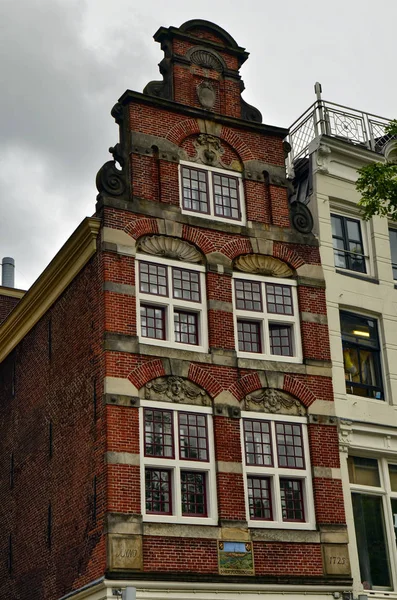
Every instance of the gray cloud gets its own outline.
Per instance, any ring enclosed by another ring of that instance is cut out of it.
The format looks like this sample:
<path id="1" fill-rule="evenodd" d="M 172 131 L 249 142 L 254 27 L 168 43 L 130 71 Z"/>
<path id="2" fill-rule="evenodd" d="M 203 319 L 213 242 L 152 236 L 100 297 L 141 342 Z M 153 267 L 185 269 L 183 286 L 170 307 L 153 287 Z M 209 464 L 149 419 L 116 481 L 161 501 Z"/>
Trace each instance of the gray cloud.
<path id="1" fill-rule="evenodd" d="M 372 0 L 341 0 L 320 4 L 314 0 L 285 0 L 281 3 L 249 0 L 242 5 L 240 0 L 203 0 L 198 9 L 181 0 L 171 0 L 167 3 L 154 0 L 139 4 L 129 0 L 118 0 L 117 4 L 102 0 L 3 0 L 0 4 L 0 129 L 2 144 L 0 159 L 0 256 L 13 255 L 17 264 L 17 286 L 27 287 L 39 274 L 84 216 L 94 211 L 96 191 L 94 183 L 97 170 L 108 158 L 107 149 L 117 141 L 117 129 L 109 110 L 127 87 L 141 91 L 147 82 L 158 77 L 157 65 L 162 53 L 151 37 L 160 25 L 179 25 L 189 18 L 203 18 L 219 23 L 252 53 L 241 72 L 246 85 L 245 99 L 260 108 L 266 122 L 288 127 L 314 100 L 313 83 L 321 80 L 326 99 L 392 117 L 396 115 L 397 84 L 393 75 L 395 47 L 394 35 L 397 7 L 395 0 L 379 0 L 375 11 Z"/>

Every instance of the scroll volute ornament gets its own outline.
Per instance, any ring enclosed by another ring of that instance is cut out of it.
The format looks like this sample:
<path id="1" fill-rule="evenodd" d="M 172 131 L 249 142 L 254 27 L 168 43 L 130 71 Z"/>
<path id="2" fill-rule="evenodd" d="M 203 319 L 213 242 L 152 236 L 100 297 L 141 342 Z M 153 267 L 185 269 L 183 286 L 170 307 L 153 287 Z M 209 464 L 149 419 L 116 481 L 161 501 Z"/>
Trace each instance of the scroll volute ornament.
<path id="1" fill-rule="evenodd" d="M 269 255 L 255 254 L 246 254 L 238 257 L 235 261 L 234 268 L 247 273 L 251 273 L 282 278 L 292 277 L 293 273 L 292 269 L 287 264 L 280 260 Z"/>

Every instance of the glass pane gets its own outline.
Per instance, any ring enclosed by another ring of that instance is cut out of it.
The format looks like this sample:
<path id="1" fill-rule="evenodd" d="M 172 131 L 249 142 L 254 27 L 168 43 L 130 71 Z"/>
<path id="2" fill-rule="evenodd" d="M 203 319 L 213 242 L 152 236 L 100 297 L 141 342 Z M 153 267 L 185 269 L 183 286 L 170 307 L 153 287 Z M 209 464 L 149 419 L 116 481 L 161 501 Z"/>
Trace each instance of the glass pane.
<path id="1" fill-rule="evenodd" d="M 375 320 L 350 313 L 341 312 L 340 315 L 342 339 L 344 340 L 351 341 L 357 344 L 369 347 L 379 347 L 377 328 Z"/>
<path id="2" fill-rule="evenodd" d="M 333 236 L 342 237 L 343 235 L 341 218 L 334 215 L 331 216 L 332 232 Z"/>
<path id="3" fill-rule="evenodd" d="M 247 482 L 250 518 L 255 519 L 272 520 L 272 504 L 270 480 L 269 478 L 252 477 L 248 477 Z"/>
<path id="4" fill-rule="evenodd" d="M 397 490 L 397 465 L 390 464 L 388 465 L 389 471 L 389 473 L 391 490 L 396 492 Z"/>
<path id="5" fill-rule="evenodd" d="M 378 496 L 370 496 L 361 494 L 353 493 L 352 498 L 354 518 L 359 559 L 361 579 L 364 589 L 371 589 L 379 587 L 391 587 L 390 577 L 388 555 L 385 535 L 384 518 L 382 504 L 382 498 Z"/>
<path id="6" fill-rule="evenodd" d="M 337 267 L 343 268 L 347 268 L 346 257 L 345 253 L 334 251 L 334 255 L 335 265 Z"/>
<path id="7" fill-rule="evenodd" d="M 361 241 L 360 229 L 360 225 L 358 221 L 352 220 L 346 220 L 347 230 L 347 232 L 349 240 Z"/>
<path id="8" fill-rule="evenodd" d="M 392 498 L 391 501 L 391 506 L 393 521 L 393 523 L 395 535 L 396 545 L 397 543 L 397 500 L 396 498 Z"/>
<path id="9" fill-rule="evenodd" d="M 380 482 L 378 466 L 378 461 L 375 459 L 348 456 L 348 461 L 349 481 L 356 484 L 380 487 Z"/>

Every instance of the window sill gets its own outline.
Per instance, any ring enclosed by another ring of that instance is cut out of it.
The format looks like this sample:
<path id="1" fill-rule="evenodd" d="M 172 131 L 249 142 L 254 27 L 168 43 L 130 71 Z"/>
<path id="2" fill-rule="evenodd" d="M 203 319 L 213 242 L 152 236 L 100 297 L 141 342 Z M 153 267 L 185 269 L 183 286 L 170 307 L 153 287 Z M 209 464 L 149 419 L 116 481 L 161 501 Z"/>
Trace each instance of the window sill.
<path id="1" fill-rule="evenodd" d="M 285 363 L 302 364 L 302 357 L 296 356 L 269 355 L 262 354 L 258 353 L 242 352 L 238 351 L 237 354 L 237 358 L 244 359 L 249 359 L 258 361 L 266 361 L 276 363 Z"/>
<path id="2" fill-rule="evenodd" d="M 339 274 L 357 279 L 371 283 L 378 284 L 379 284 L 379 279 L 367 276 L 368 275 L 353 272 L 348 270 L 344 270 L 336 268 L 335 271 Z"/>
<path id="3" fill-rule="evenodd" d="M 143 515 L 142 518 L 143 523 L 160 523 L 164 524 L 195 525 L 204 525 L 211 526 L 218 525 L 218 520 L 214 518 L 210 517 L 184 517 L 172 515 L 162 515 Z"/>
<path id="4" fill-rule="evenodd" d="M 181 343 L 177 343 L 166 340 L 157 340 L 153 338 L 148 338 L 138 337 L 139 346 L 149 346 L 153 347 L 164 348 L 167 350 L 177 350 L 185 352 L 185 351 L 204 354 L 208 354 L 208 348 L 203 346 L 185 344 Z"/>
<path id="5" fill-rule="evenodd" d="M 227 217 L 223 217 L 217 216 L 210 214 L 191 211 L 181 208 L 181 214 L 189 217 L 193 217 L 201 219 L 205 221 L 211 221 L 213 222 L 234 225 L 242 227 L 246 226 L 246 221 L 243 219 L 234 219 Z"/>
<path id="6" fill-rule="evenodd" d="M 248 522 L 248 527 L 258 529 L 267 529 L 290 530 L 316 530 L 315 524 L 307 522 L 303 523 L 283 522 L 276 522 L 253 520 L 249 519 Z"/>
<path id="7" fill-rule="evenodd" d="M 385 403 L 385 397 L 377 399 L 372 397 L 352 394 L 350 394 L 346 392 L 346 399 L 350 399 L 354 401 L 355 402 L 359 401 L 363 401 L 367 402 L 368 401 L 378 405 L 381 401 L 381 403 Z"/>

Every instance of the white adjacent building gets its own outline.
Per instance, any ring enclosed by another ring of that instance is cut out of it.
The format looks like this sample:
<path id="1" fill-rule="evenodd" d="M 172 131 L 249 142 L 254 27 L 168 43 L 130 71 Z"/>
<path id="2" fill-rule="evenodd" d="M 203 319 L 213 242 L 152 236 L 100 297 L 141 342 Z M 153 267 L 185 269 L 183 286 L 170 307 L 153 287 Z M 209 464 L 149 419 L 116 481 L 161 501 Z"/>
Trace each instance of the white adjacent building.
<path id="1" fill-rule="evenodd" d="M 301 229 L 313 229 L 320 241 L 322 262 L 326 283 L 327 310 L 330 335 L 335 408 L 340 427 L 340 455 L 349 537 L 349 548 L 355 596 L 362 594 L 379 598 L 397 598 L 397 552 L 396 539 L 397 517 L 397 223 L 388 223 L 386 219 L 377 217 L 367 222 L 362 219 L 358 205 L 360 197 L 355 187 L 358 168 L 374 161 L 390 160 L 397 147 L 397 141 L 385 135 L 386 119 L 323 101 L 320 93 L 321 87 L 316 83 L 317 101 L 291 127 L 288 140 L 292 148 L 288 160 L 289 177 L 294 181 L 295 193 L 292 197 L 293 213 Z M 309 208 L 313 218 L 312 224 L 305 204 Z"/>

